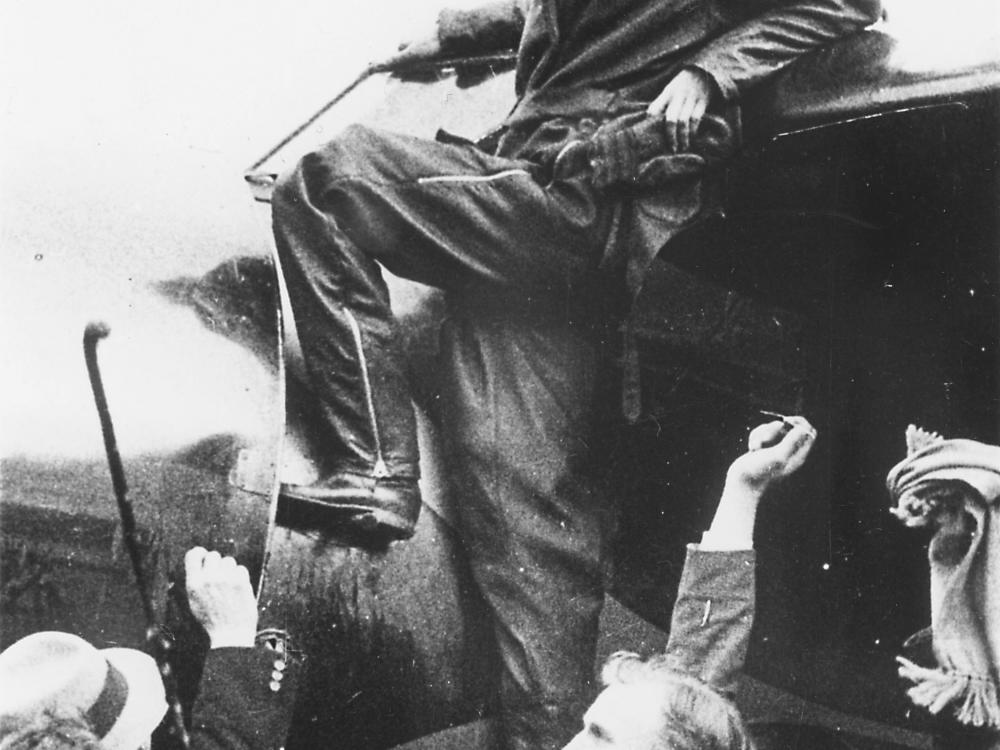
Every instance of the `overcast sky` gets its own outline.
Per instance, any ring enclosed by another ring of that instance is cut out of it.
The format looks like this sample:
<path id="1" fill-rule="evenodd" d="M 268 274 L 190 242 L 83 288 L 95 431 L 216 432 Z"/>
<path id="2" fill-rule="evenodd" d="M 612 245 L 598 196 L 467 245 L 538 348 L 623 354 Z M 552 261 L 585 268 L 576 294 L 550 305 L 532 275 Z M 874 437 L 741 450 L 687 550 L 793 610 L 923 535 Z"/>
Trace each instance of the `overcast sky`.
<path id="1" fill-rule="evenodd" d="M 29 3 L 5 2 L 0 34 L 0 64 L 5 76 L 2 129 L 4 245 L 55 256 L 102 254 L 109 245 L 162 242 L 164 232 L 178 244 L 219 239 L 236 244 L 251 241 L 226 202 L 234 190 L 246 195 L 239 176 L 249 162 L 353 76 L 367 60 L 389 51 L 395 40 L 431 14 L 427 0 L 346 2 L 307 0 L 285 3 L 257 0 L 181 0 L 164 4 L 132 0 L 44 0 Z"/>
<path id="2" fill-rule="evenodd" d="M 79 336 L 87 320 L 119 314 L 146 280 L 143 270 L 155 266 L 157 276 L 203 272 L 223 258 L 250 250 L 264 252 L 269 241 L 267 222 L 253 204 L 240 176 L 246 166 L 356 75 L 366 62 L 384 55 L 432 19 L 441 0 L 294 0 L 176 0 L 167 4 L 135 0 L 0 0 L 0 324 L 5 350 L 0 359 L 0 453 L 18 449 L 12 442 L 47 442 L 56 450 L 95 440 L 96 429 L 79 351 Z M 898 19 L 926 32 L 928 54 L 952 53 L 962 45 L 939 43 L 942 23 L 960 23 L 969 28 L 996 27 L 998 4 L 992 0 L 969 0 L 963 13 L 935 0 L 900 0 Z M 116 395 L 122 411 L 145 411 L 149 431 L 163 415 L 150 408 L 148 394 L 121 395 L 130 387 L 122 381 Z M 159 386 L 187 399 L 177 374 L 163 364 Z M 149 378 L 133 367 L 119 378 L 130 383 Z M 935 9 L 928 25 L 915 10 L 923 5 Z M 166 344 L 146 342 L 151 357 Z M 918 64 L 925 50 L 918 47 L 913 58 Z"/>
<path id="3" fill-rule="evenodd" d="M 132 412 L 147 415 L 133 425 L 131 445 L 147 444 L 152 435 L 203 412 L 195 392 L 207 373 L 184 373 L 183 352 L 171 351 L 170 328 L 192 323 L 163 310 L 143 310 L 145 276 L 203 273 L 227 256 L 268 250 L 267 217 L 255 206 L 242 179 L 244 168 L 354 77 L 366 62 L 384 55 L 434 17 L 437 3 L 424 0 L 317 1 L 194 0 L 154 3 L 141 0 L 40 0 L 33 2 L 0 1 L 0 246 L 0 324 L 5 350 L 0 356 L 0 454 L 46 446 L 56 453 L 76 454 L 82 445 L 101 449 L 80 350 L 80 335 L 91 319 L 120 320 L 105 346 L 109 397 L 127 434 Z M 125 346 L 129 361 L 116 370 L 114 357 Z"/>

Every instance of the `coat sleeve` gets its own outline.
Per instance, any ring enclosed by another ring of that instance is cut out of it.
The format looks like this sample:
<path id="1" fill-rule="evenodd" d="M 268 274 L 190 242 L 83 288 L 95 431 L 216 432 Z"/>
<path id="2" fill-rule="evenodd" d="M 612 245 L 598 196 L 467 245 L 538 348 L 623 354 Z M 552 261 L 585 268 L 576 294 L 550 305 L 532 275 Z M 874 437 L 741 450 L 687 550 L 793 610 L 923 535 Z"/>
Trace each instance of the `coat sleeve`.
<path id="1" fill-rule="evenodd" d="M 527 0 L 497 0 L 472 9 L 445 9 L 438 15 L 438 35 L 443 53 L 447 56 L 474 55 L 517 48 L 523 28 L 528 4 Z"/>
<path id="2" fill-rule="evenodd" d="M 209 651 L 193 713 L 190 747 L 194 750 L 275 750 L 284 746 L 291 719 L 298 671 L 294 662 L 263 646 L 252 648 L 222 648 Z"/>
<path id="3" fill-rule="evenodd" d="M 712 76 L 726 100 L 733 100 L 744 94 L 747 90 L 809 51 L 861 30 L 878 20 L 881 10 L 880 0 L 793 0 L 777 4 L 737 25 L 709 43 L 687 61 L 688 65 L 703 70 Z"/>
<path id="4" fill-rule="evenodd" d="M 755 594 L 755 554 L 752 550 L 730 551 L 702 551 L 695 545 L 689 545 L 673 612 L 666 652 L 668 664 L 677 671 L 695 676 L 731 698 L 744 666 L 754 614 Z"/>

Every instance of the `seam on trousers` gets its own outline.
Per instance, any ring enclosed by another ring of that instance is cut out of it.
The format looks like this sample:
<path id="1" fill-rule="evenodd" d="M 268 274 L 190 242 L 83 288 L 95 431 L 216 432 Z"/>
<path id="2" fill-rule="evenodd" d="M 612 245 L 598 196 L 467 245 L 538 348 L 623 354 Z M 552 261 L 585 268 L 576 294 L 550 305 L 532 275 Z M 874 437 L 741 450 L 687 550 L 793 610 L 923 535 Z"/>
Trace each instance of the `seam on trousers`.
<path id="1" fill-rule="evenodd" d="M 530 173 L 526 170 L 522 169 L 509 169 L 490 175 L 442 175 L 417 178 L 417 184 L 460 182 L 476 183 L 479 182 L 488 182 L 512 176 L 523 175 L 530 177 Z"/>

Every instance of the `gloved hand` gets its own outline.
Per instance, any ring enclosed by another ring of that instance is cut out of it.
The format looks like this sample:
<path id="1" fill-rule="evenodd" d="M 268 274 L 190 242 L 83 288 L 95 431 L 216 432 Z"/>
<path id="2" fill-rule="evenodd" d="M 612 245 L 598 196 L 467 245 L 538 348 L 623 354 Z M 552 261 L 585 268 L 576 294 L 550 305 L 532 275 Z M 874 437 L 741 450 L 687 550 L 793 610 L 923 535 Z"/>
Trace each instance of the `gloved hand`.
<path id="1" fill-rule="evenodd" d="M 730 157 L 738 149 L 738 136 L 725 118 L 710 114 L 700 120 L 700 128 L 690 142 L 691 152 L 674 153 L 662 119 L 635 113 L 612 121 L 600 127 L 589 139 L 572 141 L 564 147 L 556 157 L 553 168 L 553 179 L 568 179 L 584 176 L 599 190 L 626 187 L 649 189 L 703 173 L 710 166 Z"/>

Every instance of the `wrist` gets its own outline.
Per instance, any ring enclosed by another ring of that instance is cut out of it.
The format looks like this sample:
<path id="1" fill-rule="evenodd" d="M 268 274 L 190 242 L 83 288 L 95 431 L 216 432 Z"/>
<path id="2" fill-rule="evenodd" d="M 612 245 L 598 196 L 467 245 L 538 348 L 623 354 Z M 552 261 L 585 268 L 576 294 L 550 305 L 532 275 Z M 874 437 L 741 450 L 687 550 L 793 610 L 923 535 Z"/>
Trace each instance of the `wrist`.
<path id="1" fill-rule="evenodd" d="M 684 69 L 696 72 L 702 75 L 708 83 L 713 97 L 717 96 L 723 101 L 732 101 L 738 97 L 738 91 L 734 82 L 724 75 L 724 71 L 714 70 L 703 60 L 689 62 Z"/>
<path id="2" fill-rule="evenodd" d="M 209 636 L 211 649 L 225 648 L 229 647 L 244 648 L 254 647 L 256 634 L 254 630 L 248 630 L 244 628 L 217 628 L 207 631 Z"/>
<path id="3" fill-rule="evenodd" d="M 753 549 L 753 534 L 757 510 L 762 493 L 741 484 L 735 486 L 727 484 L 723 492 L 711 525 L 703 536 L 701 545 L 703 549 L 732 550 Z"/>
<path id="4" fill-rule="evenodd" d="M 749 513 L 754 516 L 764 494 L 764 487 L 757 485 L 752 485 L 744 481 L 727 481 L 720 496 L 717 508 L 716 515 L 723 514 L 736 514 Z"/>

